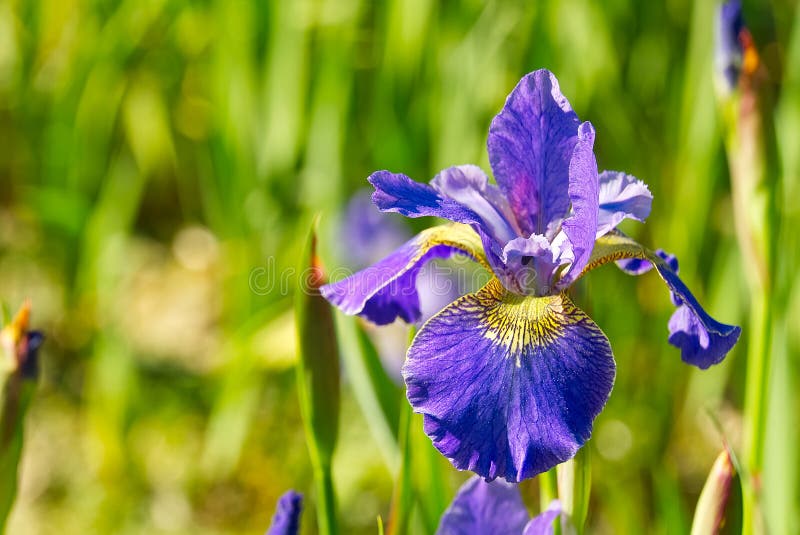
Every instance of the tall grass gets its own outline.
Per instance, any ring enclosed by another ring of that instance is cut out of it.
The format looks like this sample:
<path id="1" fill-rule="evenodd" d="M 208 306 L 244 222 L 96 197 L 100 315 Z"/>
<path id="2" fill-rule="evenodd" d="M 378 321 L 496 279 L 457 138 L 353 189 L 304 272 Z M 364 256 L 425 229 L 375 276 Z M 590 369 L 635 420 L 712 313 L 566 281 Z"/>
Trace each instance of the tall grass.
<path id="1" fill-rule="evenodd" d="M 677 0 L 662 3 L 623 1 L 465 2 L 325 0 L 294 2 L 37 0 L 0 3 L 0 298 L 14 306 L 31 297 L 37 327 L 47 332 L 42 384 L 30 410 L 19 499 L 10 519 L 9 533 L 263 532 L 278 496 L 289 486 L 313 495 L 313 473 L 308 460 L 292 368 L 296 358 L 290 295 L 264 277 L 291 273 L 301 252 L 309 212 L 323 212 L 318 238 L 323 259 L 331 269 L 347 257 L 334 232 L 337 211 L 371 171 L 387 168 L 425 180 L 447 164 L 477 163 L 488 169 L 485 144 L 489 121 L 520 76 L 542 66 L 555 72 L 577 113 L 597 128 L 596 150 L 600 168 L 625 170 L 648 182 L 656 198 L 648 226 L 632 224 L 625 231 L 680 256 L 682 276 L 719 320 L 746 326 L 748 303 L 733 226 L 728 174 L 712 92 L 713 2 Z M 607 267 L 578 289 L 593 318 L 613 342 L 619 372 L 609 406 L 597 419 L 591 446 L 593 471 L 587 533 L 687 533 L 702 484 L 722 444 L 717 426 L 736 449 L 741 439 L 745 353 L 739 345 L 723 364 L 701 374 L 684 365 L 665 337 L 671 303 L 656 275 L 633 279 Z M 355 369 L 368 346 L 343 356 L 342 417 L 333 473 L 343 533 L 375 533 L 377 515 L 387 520 L 399 467 L 398 430 L 378 421 L 389 407 L 394 419 L 405 419 L 390 402 L 376 409 L 358 390 L 370 368 Z M 796 425 L 799 340 L 793 326 L 800 314 L 797 234 L 787 230 L 779 244 L 777 293 L 786 306 L 774 342 L 773 388 L 769 392 L 764 489 L 767 518 L 777 534 L 800 532 Z M 800 15 L 791 1 L 748 8 L 749 22 L 764 44 L 783 53 L 785 78 L 776 116 L 784 187 L 777 208 L 789 229 L 797 218 L 800 122 Z M 406 435 L 421 458 L 443 474 L 431 512 L 447 503 L 464 476 L 426 455 L 424 438 Z M 423 533 L 430 529 L 436 516 L 419 506 L 408 524 Z M 364 336 L 342 322 L 356 347 Z M 526 499 L 535 504 L 536 484 L 525 484 Z M 305 531 L 315 531 L 310 513 Z"/>

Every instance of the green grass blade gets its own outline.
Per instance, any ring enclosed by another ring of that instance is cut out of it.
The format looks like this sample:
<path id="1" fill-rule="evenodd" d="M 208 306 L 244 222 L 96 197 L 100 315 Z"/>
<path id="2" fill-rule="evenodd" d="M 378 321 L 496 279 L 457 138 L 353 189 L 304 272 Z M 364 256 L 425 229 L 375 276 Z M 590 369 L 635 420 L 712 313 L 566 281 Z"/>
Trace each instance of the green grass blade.
<path id="1" fill-rule="evenodd" d="M 323 275 L 315 255 L 315 221 L 309 234 L 300 265 L 300 283 L 296 289 L 295 308 L 298 342 L 297 384 L 300 403 L 317 490 L 317 511 L 319 532 L 324 535 L 335 535 L 338 531 L 337 527 L 335 499 L 331 473 L 333 452 L 337 441 L 340 403 L 340 378 L 339 359 L 334 322 L 331 308 L 318 291 Z"/>
<path id="2" fill-rule="evenodd" d="M 375 348 L 358 319 L 338 313 L 337 318 L 337 331 L 341 348 L 341 355 L 352 390 L 378 444 L 389 469 L 394 474 L 400 466 L 400 451 L 398 444 L 401 404 L 403 400 L 402 391 L 387 374 Z"/>

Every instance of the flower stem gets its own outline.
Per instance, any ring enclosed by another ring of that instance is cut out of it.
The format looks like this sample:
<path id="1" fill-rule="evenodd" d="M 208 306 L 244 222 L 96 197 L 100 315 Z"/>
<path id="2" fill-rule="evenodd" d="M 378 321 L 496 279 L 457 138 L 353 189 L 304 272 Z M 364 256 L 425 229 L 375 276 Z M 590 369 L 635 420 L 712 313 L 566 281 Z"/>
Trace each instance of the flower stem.
<path id="1" fill-rule="evenodd" d="M 776 243 L 780 225 L 776 201 L 779 184 L 777 145 L 773 121 L 775 88 L 753 45 L 750 41 L 743 53 L 750 57 L 750 66 L 742 71 L 736 91 L 722 100 L 721 110 L 726 130 L 725 142 L 731 176 L 735 228 L 750 289 L 751 308 L 744 409 L 744 431 L 742 484 L 743 488 L 743 534 L 764 533 L 763 518 L 761 511 L 761 483 L 767 414 L 767 396 L 771 364 L 773 317 L 776 305 L 773 293 L 777 250 Z"/>
<path id="2" fill-rule="evenodd" d="M 589 447 L 585 444 L 573 458 L 557 467 L 558 481 L 558 492 L 564 514 L 573 527 L 576 534 L 581 535 L 584 531 L 585 522 L 587 517 L 591 484 L 591 460 Z"/>
<path id="3" fill-rule="evenodd" d="M 539 475 L 540 495 L 540 511 L 545 511 L 549 506 L 551 502 L 559 497 L 558 490 L 559 492 L 557 471 L 558 467 L 555 467 L 547 472 Z M 556 521 L 553 525 L 553 535 L 562 535 L 560 522 Z"/>
<path id="4" fill-rule="evenodd" d="M 401 412 L 400 421 L 399 441 L 401 450 L 401 458 L 390 507 L 388 522 L 388 535 L 405 535 L 408 531 L 408 523 L 413 505 L 412 458 L 410 434 L 412 422 L 412 412 L 409 405 L 405 405 Z"/>
<path id="5" fill-rule="evenodd" d="M 772 309 L 769 304 L 767 292 L 758 295 L 753 291 L 750 325 L 750 341 L 748 352 L 744 414 L 746 428 L 744 449 L 747 480 L 743 487 L 743 524 L 747 533 L 763 533 L 760 508 L 761 494 L 761 474 L 763 466 L 764 448 L 767 414 L 767 396 L 771 355 Z"/>
<path id="6" fill-rule="evenodd" d="M 330 465 L 322 465 L 314 469 L 317 494 L 316 504 L 318 525 L 318 532 L 322 535 L 337 535 L 337 531 L 335 499 L 331 468 Z"/>

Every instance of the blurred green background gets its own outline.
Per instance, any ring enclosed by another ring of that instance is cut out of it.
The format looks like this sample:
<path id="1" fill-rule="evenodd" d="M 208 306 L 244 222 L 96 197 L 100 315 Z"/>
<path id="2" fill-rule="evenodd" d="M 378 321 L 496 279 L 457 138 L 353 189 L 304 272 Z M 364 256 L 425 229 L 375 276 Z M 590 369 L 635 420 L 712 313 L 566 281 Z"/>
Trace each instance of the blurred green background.
<path id="1" fill-rule="evenodd" d="M 252 291 L 251 275 L 264 267 L 279 273 L 295 265 L 310 213 L 322 212 L 322 256 L 330 269 L 347 261 L 335 238 L 336 214 L 374 169 L 392 169 L 425 181 L 444 166 L 474 162 L 489 170 L 485 144 L 489 123 L 521 76 L 537 68 L 552 69 L 581 119 L 594 122 L 599 168 L 624 170 L 648 182 L 655 199 L 649 224 L 624 227 L 644 243 L 679 255 L 682 278 L 720 321 L 744 323 L 748 299 L 734 236 L 728 178 L 713 90 L 713 2 L 682 0 L 661 2 L 561 0 L 535 2 L 310 0 L 293 2 L 142 0 L 5 0 L 0 3 L 0 298 L 14 308 L 27 296 L 33 301 L 34 325 L 46 332 L 42 383 L 28 420 L 20 497 L 10 520 L 9 533 L 263 533 L 280 493 L 291 487 L 314 497 L 294 382 L 295 347 L 290 295 L 281 291 Z M 589 525 L 595 533 L 687 533 L 697 495 L 723 441 L 713 419 L 736 448 L 740 442 L 745 335 L 724 363 L 703 373 L 684 365 L 665 337 L 672 304 L 656 275 L 633 278 L 606 267 L 580 286 L 576 298 L 611 339 L 618 364 L 617 384 L 593 434 L 594 479 Z M 344 533 L 375 533 L 377 515 L 387 518 L 394 477 L 345 379 L 341 436 L 334 470 Z M 775 362 L 765 485 L 774 533 L 797 533 L 797 323 L 785 330 Z M 791 1 L 745 7 L 756 41 L 783 59 L 786 78 L 778 119 L 787 196 L 797 192 L 797 143 L 800 138 L 800 15 Z M 465 477 L 439 458 L 447 501 Z M 800 315 L 800 297 L 783 287 L 795 322 Z M 303 521 L 306 533 L 315 532 L 311 502 Z M 782 271 L 792 272 L 797 252 L 788 251 Z M 787 201 L 785 217 L 797 217 L 797 207 Z M 537 490 L 529 482 L 523 489 L 530 500 Z"/>

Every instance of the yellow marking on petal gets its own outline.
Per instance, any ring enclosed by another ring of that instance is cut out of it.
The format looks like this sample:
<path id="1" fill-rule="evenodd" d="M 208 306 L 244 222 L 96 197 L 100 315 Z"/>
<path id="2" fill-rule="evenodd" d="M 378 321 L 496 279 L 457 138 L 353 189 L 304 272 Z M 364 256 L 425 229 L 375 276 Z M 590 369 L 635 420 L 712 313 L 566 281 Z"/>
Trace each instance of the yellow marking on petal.
<path id="1" fill-rule="evenodd" d="M 475 231 L 467 225 L 458 223 L 454 223 L 428 228 L 417 234 L 416 239 L 419 249 L 418 253 L 412 258 L 401 272 L 405 272 L 413 267 L 426 253 L 436 246 L 443 245 L 449 246 L 460 250 L 491 271 L 489 264 L 485 257 L 481 240 Z"/>
<path id="2" fill-rule="evenodd" d="M 636 258 L 659 261 L 653 253 L 638 243 L 622 233 L 618 231 L 612 231 L 596 240 L 592 253 L 589 260 L 581 273 L 581 277 L 591 270 L 611 262 L 624 259 Z"/>
<path id="3" fill-rule="evenodd" d="M 471 308 L 479 310 L 486 328 L 484 337 L 507 348 L 507 355 L 515 354 L 517 367 L 521 364 L 519 360 L 526 348 L 540 347 L 552 344 L 562 337 L 565 326 L 578 321 L 586 315 L 578 310 L 565 294 L 539 297 L 518 295 L 506 290 L 495 277 L 480 291 L 467 297 L 471 299 L 458 304 L 460 309 Z"/>

